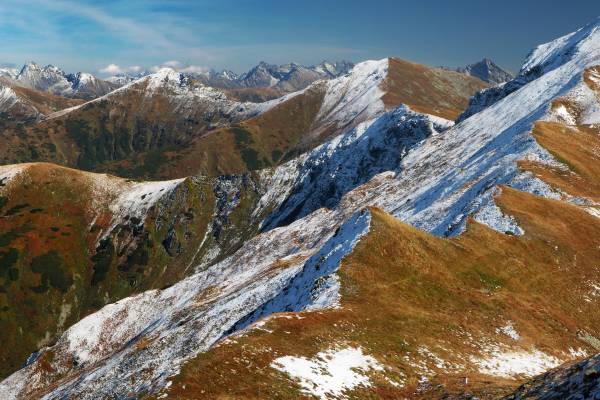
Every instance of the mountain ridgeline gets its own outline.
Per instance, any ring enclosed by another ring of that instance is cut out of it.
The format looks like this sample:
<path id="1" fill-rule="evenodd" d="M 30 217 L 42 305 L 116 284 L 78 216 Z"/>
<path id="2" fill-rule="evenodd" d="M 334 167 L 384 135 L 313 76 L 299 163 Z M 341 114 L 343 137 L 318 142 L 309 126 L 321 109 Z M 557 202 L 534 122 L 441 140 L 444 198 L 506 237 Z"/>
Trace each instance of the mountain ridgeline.
<path id="1" fill-rule="evenodd" d="M 467 105 L 469 97 L 486 86 L 482 81 L 465 75 L 393 59 L 385 60 L 379 63 L 368 62 L 353 69 L 350 73 L 334 79 L 316 81 L 303 90 L 261 103 L 240 102 L 188 75 L 165 69 L 132 82 L 98 99 L 48 115 L 37 124 L 16 124 L 0 133 L 0 160 L 6 164 L 28 161 L 47 161 L 95 172 L 109 172 L 123 177 L 154 179 L 178 178 L 201 173 L 214 176 L 270 167 L 289 160 L 364 121 L 404 103 L 445 118 L 456 118 Z"/>
<path id="2" fill-rule="evenodd" d="M 76 96 L 75 80 L 50 78 L 64 75 L 51 67 L 2 73 L 0 155 L 0 272 L 1 399 L 198 398 L 440 399 L 453 398 L 588 398 L 597 392 L 597 354 L 600 350 L 600 154 L 600 20 L 532 50 L 515 78 L 488 60 L 454 71 L 392 58 L 356 63 L 324 63 L 314 67 L 260 65 L 240 77 L 229 71 L 188 74 L 168 68 L 119 82 L 119 87 L 84 101 Z"/>

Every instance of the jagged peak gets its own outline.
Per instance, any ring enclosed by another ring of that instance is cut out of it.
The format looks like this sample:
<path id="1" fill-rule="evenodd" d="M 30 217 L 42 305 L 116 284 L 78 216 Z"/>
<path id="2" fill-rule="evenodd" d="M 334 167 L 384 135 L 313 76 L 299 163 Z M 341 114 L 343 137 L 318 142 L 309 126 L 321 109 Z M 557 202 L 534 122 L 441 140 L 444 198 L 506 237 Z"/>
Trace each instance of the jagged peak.
<path id="1" fill-rule="evenodd" d="M 171 86 L 175 86 L 179 88 L 187 86 L 188 78 L 183 74 L 174 70 L 173 68 L 166 67 L 162 68 L 155 73 L 148 76 L 143 79 L 148 83 L 148 89 L 152 91 L 157 89 L 166 85 Z"/>

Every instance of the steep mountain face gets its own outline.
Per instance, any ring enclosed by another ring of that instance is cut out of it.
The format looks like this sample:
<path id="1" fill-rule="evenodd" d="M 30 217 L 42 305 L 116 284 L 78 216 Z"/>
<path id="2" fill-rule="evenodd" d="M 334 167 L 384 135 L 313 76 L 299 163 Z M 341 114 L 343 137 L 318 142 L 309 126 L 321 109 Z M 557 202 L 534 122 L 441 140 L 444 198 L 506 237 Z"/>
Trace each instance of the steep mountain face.
<path id="1" fill-rule="evenodd" d="M 74 95 L 73 97 L 89 100 L 97 98 L 109 93 L 118 87 L 118 86 L 110 82 L 99 79 L 89 73 L 79 72 L 75 74 L 69 74 L 67 78 L 71 85 Z"/>
<path id="2" fill-rule="evenodd" d="M 455 71 L 473 76 L 491 84 L 499 84 L 510 81 L 514 78 L 513 74 L 498 66 L 490 58 L 486 58 L 476 63 L 470 64 L 464 67 L 455 68 Z"/>
<path id="3" fill-rule="evenodd" d="M 83 99 L 88 100 L 101 96 L 110 92 L 119 86 L 113 83 L 101 80 L 88 73 L 67 74 L 59 68 L 51 65 L 42 67 L 33 62 L 29 62 L 22 67 L 18 73 L 14 74 L 10 74 L 10 70 L 4 75 L 9 78 L 16 84 L 31 89 L 52 94 L 58 96 Z"/>
<path id="4" fill-rule="evenodd" d="M 485 85 L 482 81 L 464 75 L 392 59 L 360 63 L 347 75 L 327 81 L 316 82 L 303 90 L 265 103 L 242 103 L 232 100 L 221 91 L 208 87 L 184 74 L 168 70 L 140 79 L 110 94 L 81 106 L 54 114 L 42 123 L 27 129 L 22 139 L 9 130 L 1 135 L 13 145 L 0 150 L 0 156 L 4 163 L 45 160 L 90 170 L 113 173 L 121 176 L 152 178 L 176 178 L 202 173 L 213 175 L 242 172 L 277 165 L 315 147 L 330 138 L 403 103 L 432 114 L 455 118 L 465 106 L 470 96 Z M 46 132 L 36 148 L 38 159 L 22 157 L 32 145 L 31 136 L 39 136 Z"/>
<path id="5" fill-rule="evenodd" d="M 257 178 L 249 175 L 209 179 L 201 177 L 162 182 L 138 183 L 106 175 L 92 174 L 48 164 L 20 164 L 0 168 L 0 323 L 2 342 L 6 344 L 0 351 L 3 362 L 0 371 L 3 376 L 17 369 L 32 352 L 53 342 L 67 327 L 106 304 L 149 289 L 166 288 L 193 272 L 193 266 L 221 259 L 236 250 L 246 238 L 254 236 L 258 223 L 251 223 L 248 207 L 257 201 Z"/>
<path id="6" fill-rule="evenodd" d="M 17 75 L 19 71 L 18 69 L 11 65 L 2 64 L 4 65 L 0 65 L 0 77 L 7 78 L 12 78 L 14 79 Z"/>
<path id="7" fill-rule="evenodd" d="M 367 396 L 433 398 L 469 392 L 479 397 L 508 394 L 519 380 L 596 351 L 600 322 L 597 296 L 600 175 L 599 103 L 600 21 L 534 50 L 522 68 L 529 82 L 456 125 L 442 115 L 458 115 L 441 85 L 462 87 L 456 73 L 388 60 L 358 64 L 350 75 L 324 83 L 317 118 L 342 131 L 317 147 L 284 163 L 246 176 L 252 183 L 252 196 L 240 195 L 241 176 L 221 179 L 210 233 L 222 232 L 237 212 L 247 230 L 243 239 L 230 229 L 226 246 L 199 244 L 204 256 L 192 258 L 190 275 L 167 288 L 146 291 L 109 305 L 68 328 L 53 345 L 41 350 L 21 369 L 0 383 L 0 390 L 8 398 L 84 398 L 169 395 L 180 398 L 260 397 L 267 391 L 283 398 Z M 397 77 L 422 76 L 393 97 L 385 89 L 403 87 Z M 416 89 L 433 77 L 439 79 L 432 88 L 432 100 Z M 386 102 L 409 97 L 413 102 L 388 110 Z M 242 144 L 253 144 L 245 135 L 239 134 Z M 181 79 L 174 86 L 190 85 Z"/>

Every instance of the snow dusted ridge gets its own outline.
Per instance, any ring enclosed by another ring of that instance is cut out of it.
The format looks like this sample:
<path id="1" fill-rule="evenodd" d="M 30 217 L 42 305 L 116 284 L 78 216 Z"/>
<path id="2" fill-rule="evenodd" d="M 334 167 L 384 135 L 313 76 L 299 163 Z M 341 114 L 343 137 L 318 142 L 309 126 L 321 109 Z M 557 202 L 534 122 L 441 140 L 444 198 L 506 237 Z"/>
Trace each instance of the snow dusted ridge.
<path id="1" fill-rule="evenodd" d="M 600 87 L 593 88 L 582 80 L 576 83 L 573 88 L 560 98 L 561 102 L 557 102 L 550 110 L 545 119 L 549 121 L 558 122 L 569 125 L 586 124 L 594 125 L 600 123 L 600 104 L 597 99 L 600 94 Z M 600 76 L 598 73 L 599 69 L 588 71 L 590 80 L 594 83 L 594 79 L 598 79 L 600 84 Z"/>
<path id="2" fill-rule="evenodd" d="M 42 115 L 40 111 L 36 108 L 28 98 L 21 96 L 12 88 L 0 82 L 0 113 L 8 113 L 9 118 L 17 116 L 22 117 L 32 117 L 36 118 Z"/>
<path id="3" fill-rule="evenodd" d="M 258 209 L 263 209 L 273 202 L 279 206 L 264 223 L 265 229 L 283 225 L 295 219 L 303 217 L 321 207 L 335 208 L 342 197 L 352 190 L 368 182 L 378 174 L 387 172 L 401 173 L 400 161 L 411 149 L 426 138 L 436 135 L 452 126 L 452 122 L 437 117 L 416 113 L 405 106 L 401 106 L 395 110 L 385 114 L 379 118 L 365 121 L 347 133 L 337 137 L 295 160 L 276 169 L 270 177 L 266 171 L 264 179 L 269 182 L 266 186 L 274 188 L 266 193 L 261 200 Z M 370 196 L 365 198 L 364 205 L 377 204 L 376 198 Z M 390 197 L 388 193 L 381 193 L 385 197 Z M 396 199 L 395 195 L 390 198 Z"/>
<path id="4" fill-rule="evenodd" d="M 15 104 L 19 102 L 19 98 L 15 92 L 10 88 L 4 85 L 0 85 L 0 112 L 5 112 L 11 109 Z"/>
<path id="5" fill-rule="evenodd" d="M 46 398 L 72 397 L 83 398 L 95 398 L 164 387 L 167 378 L 176 372 L 183 361 L 201 351 L 205 351 L 237 323 L 284 291 L 296 277 L 313 269 L 312 281 L 306 275 L 304 291 L 316 294 L 305 297 L 308 306 L 315 299 L 321 299 L 313 253 L 320 248 L 330 249 L 338 258 L 349 252 L 356 241 L 356 232 L 363 233 L 367 231 L 368 213 L 359 213 L 352 216 L 331 211 L 321 210 L 285 228 L 272 230 L 249 241 L 233 256 L 162 291 L 153 290 L 114 303 L 85 318 L 66 331 L 52 349 L 56 355 L 53 363 L 58 373 L 75 373 Z M 0 392 L 7 398 L 21 396 L 42 383 L 46 378 L 34 363 L 16 373 L 0 384 Z M 282 311 L 283 303 L 272 303 L 271 312 Z M 137 344 L 143 337 L 148 341 L 141 352 Z M 349 220 L 335 233 L 343 219 Z"/>
<path id="6" fill-rule="evenodd" d="M 369 215 L 366 206 L 377 206 L 411 224 L 438 235 L 453 235 L 461 232 L 469 214 L 499 231 L 519 230 L 510 216 L 504 216 L 494 207 L 493 198 L 500 183 L 548 197 L 561 196 L 531 174 L 519 173 L 516 162 L 528 158 L 555 164 L 551 156 L 535 142 L 530 133 L 533 122 L 549 116 L 552 100 L 567 94 L 580 83 L 584 69 L 600 63 L 600 31 L 598 21 L 573 34 L 537 49 L 524 65 L 528 80 L 487 107 L 458 124 L 414 112 L 405 106 L 364 121 L 355 128 L 308 153 L 280 167 L 260 173 L 264 193 L 257 206 L 255 216 L 269 209 L 274 210 L 263 224 L 263 232 L 247 242 L 232 256 L 193 275 L 167 289 L 150 291 L 119 301 L 87 317 L 67 330 L 53 347 L 52 369 L 42 368 L 35 361 L 0 383 L 1 398 L 27 398 L 33 388 L 43 387 L 61 376 L 65 377 L 47 393 L 46 398 L 83 398 L 114 397 L 162 388 L 185 360 L 209 348 L 220 338 L 270 313 L 335 305 L 337 291 L 335 273 L 340 261 L 368 229 Z M 509 376 L 541 372 L 560 361 L 553 357 L 533 350 L 522 353 L 509 348 L 490 348 L 489 353 L 472 361 L 485 373 Z M 380 97 L 378 71 L 385 71 L 385 62 L 376 63 L 364 77 L 364 82 L 373 82 L 364 95 L 379 107 Z M 143 193 L 156 193 L 154 189 L 135 190 L 136 195 L 122 200 L 123 207 L 137 209 Z M 333 100 L 327 100 L 332 112 L 338 109 Z M 303 375 L 299 379 L 309 382 L 314 376 Z M 171 81 L 169 72 L 163 76 Z"/>
<path id="7" fill-rule="evenodd" d="M 317 118 L 321 124 L 334 123 L 339 127 L 347 126 L 350 122 L 370 119 L 382 113 L 385 109 L 382 98 L 385 93 L 380 87 L 387 75 L 389 63 L 387 58 L 379 61 L 366 61 L 355 65 L 349 74 L 326 82 L 326 94 Z"/>
<path id="8" fill-rule="evenodd" d="M 106 233 L 110 232 L 118 223 L 124 221 L 125 217 L 132 218 L 136 218 L 141 221 L 144 221 L 149 208 L 158 202 L 162 197 L 167 195 L 176 189 L 185 179 L 178 179 L 169 181 L 145 182 L 134 183 L 127 186 L 109 206 L 113 216 L 111 225 L 106 231 Z"/>
<path id="9" fill-rule="evenodd" d="M 0 189 L 6 186 L 19 174 L 23 171 L 26 170 L 29 164 L 17 164 L 13 165 L 0 166 Z"/>
<path id="10" fill-rule="evenodd" d="M 347 348 L 339 350 L 330 350 L 318 353 L 312 360 L 302 357 L 285 356 L 278 358 L 271 364 L 273 368 L 287 373 L 292 377 L 298 380 L 304 392 L 324 400 L 332 398 L 343 398 L 343 392 L 359 386 L 370 387 L 370 379 L 363 374 L 371 370 L 383 371 L 383 366 L 372 357 L 364 354 L 362 348 Z"/>

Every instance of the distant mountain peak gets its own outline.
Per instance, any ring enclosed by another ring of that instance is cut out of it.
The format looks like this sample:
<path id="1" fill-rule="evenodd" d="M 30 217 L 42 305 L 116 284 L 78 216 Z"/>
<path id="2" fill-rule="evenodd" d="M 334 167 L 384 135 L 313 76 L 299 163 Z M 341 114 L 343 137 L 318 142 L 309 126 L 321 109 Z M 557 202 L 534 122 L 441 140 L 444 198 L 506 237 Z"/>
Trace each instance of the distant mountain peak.
<path id="1" fill-rule="evenodd" d="M 514 78 L 514 75 L 510 72 L 502 68 L 495 63 L 490 58 L 484 57 L 481 61 L 454 69 L 455 71 L 476 77 L 486 82 L 493 84 L 498 84 L 509 81 Z"/>
<path id="2" fill-rule="evenodd" d="M 68 74 L 55 65 L 49 64 L 43 67 L 34 61 L 28 61 L 18 71 L 15 69 L 5 69 L 0 71 L 0 76 L 4 76 L 8 77 L 20 86 L 65 97 L 73 98 L 92 99 L 105 94 L 113 90 L 117 87 L 115 84 L 100 80 L 91 74 L 84 72 L 80 72 L 73 74 Z"/>

